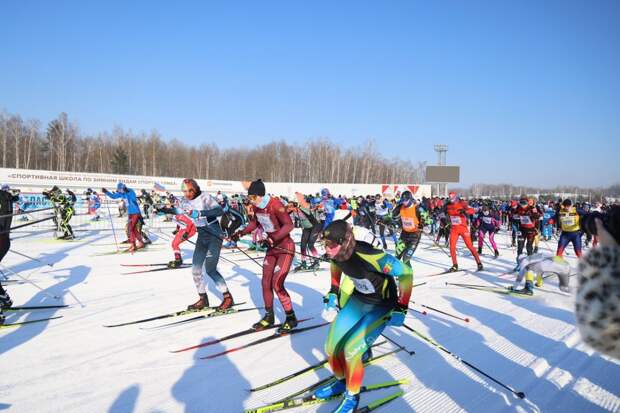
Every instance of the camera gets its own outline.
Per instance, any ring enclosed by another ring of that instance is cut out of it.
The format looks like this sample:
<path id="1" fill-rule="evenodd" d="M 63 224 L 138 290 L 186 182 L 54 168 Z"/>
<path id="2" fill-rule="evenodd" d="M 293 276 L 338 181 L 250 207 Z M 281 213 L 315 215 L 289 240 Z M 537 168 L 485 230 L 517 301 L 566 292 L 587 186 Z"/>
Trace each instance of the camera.
<path id="1" fill-rule="evenodd" d="M 616 241 L 620 244 L 620 205 L 614 205 L 604 212 L 595 211 L 585 216 L 582 220 L 582 228 L 586 234 L 597 235 L 597 229 L 595 223 L 596 218 L 600 219 L 605 229 L 613 236 Z"/>

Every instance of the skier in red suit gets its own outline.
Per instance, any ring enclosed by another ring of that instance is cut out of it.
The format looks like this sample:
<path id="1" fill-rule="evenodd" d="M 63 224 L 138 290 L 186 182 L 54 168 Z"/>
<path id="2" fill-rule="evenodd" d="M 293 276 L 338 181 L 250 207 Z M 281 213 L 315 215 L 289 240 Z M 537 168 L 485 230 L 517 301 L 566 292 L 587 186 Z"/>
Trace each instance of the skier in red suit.
<path id="1" fill-rule="evenodd" d="M 286 313 L 286 319 L 278 331 L 283 332 L 289 331 L 296 327 L 298 322 L 295 315 L 290 297 L 284 286 L 284 282 L 289 272 L 294 256 L 295 246 L 290 234 L 294 227 L 293 223 L 281 201 L 277 198 L 266 195 L 264 184 L 261 179 L 251 182 L 248 192 L 248 197 L 254 208 L 254 217 L 245 229 L 237 232 L 230 237 L 234 240 L 251 233 L 260 226 L 267 237 L 262 241 L 268 249 L 263 263 L 262 290 L 266 312 L 264 317 L 252 327 L 257 330 L 263 330 L 275 324 L 273 308 L 274 291 Z"/>
<path id="2" fill-rule="evenodd" d="M 448 271 L 453 272 L 458 271 L 458 265 L 456 255 L 456 245 L 458 237 L 462 237 L 467 247 L 475 259 L 477 264 L 477 269 L 482 271 L 483 267 L 478 254 L 474 247 L 472 242 L 467 220 L 467 215 L 473 215 L 474 209 L 470 207 L 466 201 L 459 199 L 455 192 L 450 192 L 448 201 L 445 207 L 446 213 L 451 222 L 450 239 L 450 252 L 453 265 Z"/>

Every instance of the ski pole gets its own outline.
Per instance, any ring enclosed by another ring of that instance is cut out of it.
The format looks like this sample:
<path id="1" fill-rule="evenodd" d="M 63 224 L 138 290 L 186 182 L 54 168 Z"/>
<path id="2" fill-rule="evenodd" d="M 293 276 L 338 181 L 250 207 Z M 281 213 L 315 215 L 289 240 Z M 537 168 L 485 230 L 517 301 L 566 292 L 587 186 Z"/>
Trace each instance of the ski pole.
<path id="1" fill-rule="evenodd" d="M 436 347 L 453 357 L 460 362 L 464 364 L 475 371 L 493 381 L 514 394 L 521 399 L 525 398 L 525 392 L 517 391 L 481 370 L 477 367 L 467 361 L 462 359 L 457 355 L 451 352 L 440 344 L 430 338 L 425 336 L 414 329 L 405 324 L 402 326 L 423 340 L 432 345 Z"/>
<path id="2" fill-rule="evenodd" d="M 400 349 L 408 353 L 410 356 L 415 354 L 415 351 L 412 350 L 412 351 L 407 350 L 406 347 L 403 346 L 383 333 L 381 335 L 396 346 Z"/>
<path id="3" fill-rule="evenodd" d="M 418 287 L 424 285 L 428 283 L 426 281 L 421 283 L 415 284 L 411 287 L 413 288 Z"/>
<path id="4" fill-rule="evenodd" d="M 23 257 L 42 264 L 46 265 L 50 267 L 53 267 L 54 264 L 50 264 L 45 262 L 41 260 L 16 251 L 12 249 L 9 250 L 9 251 L 15 254 L 19 255 Z"/>
<path id="5" fill-rule="evenodd" d="M 263 265 L 256 260 L 256 259 L 252 257 L 243 250 L 238 247 L 233 247 L 236 248 L 241 252 L 248 258 L 258 265 L 262 270 L 263 266 Z M 208 229 L 208 227 L 204 227 L 207 233 L 223 241 L 226 239 L 220 236 L 220 235 L 213 232 Z"/>
<path id="6" fill-rule="evenodd" d="M 432 242 L 445 254 L 449 257 L 451 258 L 451 255 L 442 247 L 437 243 L 433 237 L 431 237 Z"/>
<path id="7" fill-rule="evenodd" d="M 8 230 L 7 230 L 0 232 L 0 236 L 1 235 L 7 234 L 14 230 L 25 227 L 43 222 L 49 220 L 56 218 L 52 216 L 50 217 L 49 217 L 34 221 L 24 224 L 13 227 Z"/>
<path id="8" fill-rule="evenodd" d="M 468 322 L 471 320 L 467 317 L 463 318 L 447 312 L 437 309 L 433 307 L 422 304 L 417 304 L 424 308 L 440 313 L 453 318 L 458 319 L 462 321 Z M 411 300 L 411 303 L 415 304 L 415 302 Z"/>
<path id="9" fill-rule="evenodd" d="M 164 232 L 160 229 L 156 229 L 159 234 L 166 236 L 169 241 L 172 237 Z M 224 257 L 220 254 L 219 258 L 220 258 L 229 263 L 233 265 L 237 265 L 236 263 Z M 196 244 L 196 243 L 188 239 L 186 239 L 187 242 L 195 246 Z"/>
<path id="10" fill-rule="evenodd" d="M 118 252 L 120 251 L 115 231 L 113 223 L 113 220 L 111 215 L 111 211 L 109 205 L 109 201 L 108 203 L 106 199 L 106 205 L 109 215 L 109 217 L 114 238 L 117 251 Z"/>
<path id="11" fill-rule="evenodd" d="M 13 271 L 7 267 L 4 267 L 4 270 L 13 274 L 20 278 L 26 282 L 32 285 L 36 288 L 38 289 L 44 294 L 49 297 L 60 301 L 61 297 L 54 295 L 51 294 L 47 292 L 41 287 L 32 281 Z"/>
<path id="12" fill-rule="evenodd" d="M 500 286 L 489 286 L 485 285 L 471 284 L 455 283 L 445 282 L 446 285 L 451 285 L 460 287 L 471 288 L 482 288 L 487 289 L 500 288 L 504 288 Z"/>
<path id="13" fill-rule="evenodd" d="M 52 207 L 48 207 L 46 208 L 38 209 L 27 211 L 27 210 L 11 214 L 0 215 L 0 218 L 11 217 L 27 214 L 49 210 L 54 208 Z"/>

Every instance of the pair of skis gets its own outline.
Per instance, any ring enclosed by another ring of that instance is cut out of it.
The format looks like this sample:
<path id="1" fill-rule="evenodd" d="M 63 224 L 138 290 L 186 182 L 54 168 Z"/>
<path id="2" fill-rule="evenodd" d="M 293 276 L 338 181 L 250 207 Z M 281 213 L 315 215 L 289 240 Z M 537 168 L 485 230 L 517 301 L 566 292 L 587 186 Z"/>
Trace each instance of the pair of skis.
<path id="1" fill-rule="evenodd" d="M 510 289 L 510 287 L 503 287 L 505 288 L 473 284 L 468 284 L 452 283 L 446 282 L 445 284 L 474 290 L 491 292 L 504 295 L 508 295 L 523 298 L 531 298 L 532 296 Z"/>
<path id="2" fill-rule="evenodd" d="M 279 402 L 257 408 L 245 410 L 245 413 L 263 413 L 274 412 L 297 407 L 304 407 L 329 402 L 338 399 L 341 395 L 334 396 L 322 399 L 317 398 L 313 395 L 304 397 L 289 399 Z M 371 412 L 403 395 L 404 391 L 400 390 L 387 396 L 378 399 L 362 407 L 356 408 L 355 413 L 366 413 Z M 404 379 L 403 380 L 389 381 L 372 385 L 362 386 L 359 393 L 364 393 L 372 391 L 394 387 L 402 385 L 408 384 L 410 380 Z"/>
<path id="3" fill-rule="evenodd" d="M 171 353 L 179 353 L 206 347 L 224 342 L 229 340 L 259 332 L 278 328 L 282 326 L 282 324 L 275 324 L 273 325 L 261 330 L 258 330 L 251 328 L 244 330 L 219 338 L 214 339 L 195 345 L 176 350 L 169 351 Z M 312 317 L 301 319 L 297 322 L 301 323 L 312 319 Z"/>
<path id="4" fill-rule="evenodd" d="M 2 311 L 11 312 L 26 311 L 43 310 L 56 309 L 65 308 L 69 305 L 45 305 L 43 306 L 15 306 L 4 309 Z M 47 321 L 55 319 L 62 318 L 62 316 L 55 316 L 41 319 L 12 323 L 6 323 L 0 325 L 0 329 L 15 327 L 30 324 Z"/>
<path id="5" fill-rule="evenodd" d="M 305 393 L 312 392 L 321 387 L 336 380 L 336 378 L 332 375 L 314 384 L 294 393 L 279 401 L 253 409 L 246 410 L 245 413 L 262 413 L 273 412 L 296 407 L 309 406 L 328 402 L 337 398 L 339 396 L 323 399 L 317 399 L 313 395 L 299 397 Z M 326 361 L 322 361 L 290 375 L 267 384 L 250 390 L 251 391 L 257 391 L 267 389 L 300 376 L 310 371 L 316 370 L 326 364 Z M 370 412 L 401 396 L 405 392 L 399 391 L 387 396 L 376 400 L 371 403 L 356 410 L 357 413 L 363 412 L 364 413 Z M 408 383 L 408 380 L 397 380 L 361 387 L 361 393 L 398 386 Z M 399 348 L 392 351 L 372 358 L 366 361 L 363 365 L 368 366 L 395 354 L 403 349 Z"/>
<path id="6" fill-rule="evenodd" d="M 152 264 L 121 264 L 121 266 L 126 267 L 130 267 L 134 268 L 136 267 L 145 268 L 149 268 L 142 270 L 123 273 L 121 275 L 127 275 L 147 273 L 154 272 L 171 270 L 187 268 L 191 267 L 191 264 L 182 264 L 178 267 L 168 267 L 168 263 L 154 263 Z"/>
<path id="7" fill-rule="evenodd" d="M 206 307 L 199 310 L 182 310 L 170 313 L 163 314 L 151 317 L 116 324 L 104 325 L 104 327 L 111 328 L 139 324 L 162 319 L 177 317 L 199 313 L 203 313 L 198 317 L 206 317 L 210 318 L 219 315 L 229 314 L 232 312 L 218 312 L 218 307 Z M 245 302 L 233 304 L 233 307 L 245 304 Z M 156 327 L 163 327 L 177 323 L 177 322 L 163 325 Z M 255 308 L 242 310 L 245 311 L 254 310 Z M 179 323 L 185 322 L 190 320 L 183 320 Z M 242 311 L 234 309 L 238 312 Z M 232 308 L 227 309 L 231 310 Z"/>

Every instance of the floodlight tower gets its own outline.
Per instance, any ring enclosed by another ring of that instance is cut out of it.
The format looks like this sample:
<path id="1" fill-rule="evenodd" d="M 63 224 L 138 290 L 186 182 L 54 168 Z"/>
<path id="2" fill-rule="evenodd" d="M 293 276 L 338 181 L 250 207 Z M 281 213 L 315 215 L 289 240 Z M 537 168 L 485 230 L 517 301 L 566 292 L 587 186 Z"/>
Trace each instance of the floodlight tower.
<path id="1" fill-rule="evenodd" d="M 446 154 L 448 150 L 448 145 L 442 144 L 434 144 L 434 149 L 437 153 L 438 157 L 437 164 L 439 166 L 446 166 Z M 447 197 L 447 184 L 437 184 L 437 193 L 438 195 L 442 193 Z"/>

